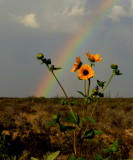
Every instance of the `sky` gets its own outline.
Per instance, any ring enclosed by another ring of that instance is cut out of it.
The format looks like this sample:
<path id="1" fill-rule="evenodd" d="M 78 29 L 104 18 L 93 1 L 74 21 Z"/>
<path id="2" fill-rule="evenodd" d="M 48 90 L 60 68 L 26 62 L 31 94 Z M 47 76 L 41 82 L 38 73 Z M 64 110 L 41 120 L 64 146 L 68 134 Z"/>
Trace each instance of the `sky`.
<path id="1" fill-rule="evenodd" d="M 118 64 L 120 70 L 123 75 L 114 77 L 110 85 L 105 92 L 105 97 L 121 97 L 126 98 L 133 97 L 133 84 L 132 86 L 133 78 L 133 0 L 120 0 L 107 10 L 102 17 L 94 27 L 95 28 L 92 33 L 77 50 L 77 52 L 70 56 L 68 52 L 69 59 L 67 63 L 63 60 L 59 60 L 62 54 L 62 58 L 64 53 L 60 53 L 68 47 L 68 44 L 74 36 L 79 34 L 83 30 L 85 25 L 93 24 L 93 23 L 98 17 L 96 10 L 104 1 L 102 0 L 41 0 L 38 1 L 34 0 L 0 0 L 0 76 L 0 97 L 27 97 L 31 96 L 44 97 L 60 97 L 64 96 L 62 91 L 54 79 L 50 83 L 49 74 L 50 74 L 46 67 L 47 66 L 40 65 L 40 61 L 35 58 L 38 53 L 43 53 L 46 58 L 50 58 L 55 66 L 63 68 L 62 70 L 56 71 L 58 77 L 69 97 L 77 97 L 81 96 L 76 91 L 83 91 L 83 81 L 79 81 L 77 77 L 77 73 L 71 73 L 70 71 L 75 61 L 75 57 L 80 56 L 84 63 L 88 63 L 85 53 L 89 52 L 93 54 L 99 53 L 103 59 L 102 62 L 96 64 L 94 69 L 95 71 L 95 78 L 92 79 L 92 89 L 96 84 L 96 80 L 98 79 L 102 81 L 108 81 L 111 73 L 110 65 L 113 63 Z M 51 89 L 45 89 L 48 85 Z M 37 91 L 42 87 L 41 91 Z"/>

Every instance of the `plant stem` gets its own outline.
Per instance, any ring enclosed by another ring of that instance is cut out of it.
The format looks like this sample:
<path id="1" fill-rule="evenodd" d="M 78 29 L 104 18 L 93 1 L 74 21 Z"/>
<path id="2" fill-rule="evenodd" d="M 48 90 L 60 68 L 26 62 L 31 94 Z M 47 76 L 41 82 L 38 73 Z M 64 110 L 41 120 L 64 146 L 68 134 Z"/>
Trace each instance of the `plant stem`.
<path id="1" fill-rule="evenodd" d="M 113 77 L 114 75 L 115 77 L 115 75 L 114 71 L 113 71 L 109 80 L 105 87 L 102 89 L 101 93 L 104 92 L 104 91 L 110 83 Z M 93 114 L 96 107 L 98 100 L 95 104 L 95 105 L 92 111 L 91 115 L 92 117 L 92 113 Z"/>
<path id="2" fill-rule="evenodd" d="M 62 131 L 64 134 L 69 144 L 69 145 L 72 149 L 73 150 L 73 146 L 70 141 L 70 140 L 67 135 L 66 131 Z M 59 127 L 61 127 L 61 124 L 59 120 Z M 73 152 L 74 152 L 75 151 L 73 151 Z"/>
<path id="3" fill-rule="evenodd" d="M 73 111 L 71 107 L 71 104 L 67 95 L 63 87 L 56 76 L 52 70 L 51 72 L 59 85 L 61 88 L 69 104 L 68 106 L 69 110 L 73 113 L 74 118 L 77 122 L 77 119 L 74 112 Z M 75 130 L 74 132 L 74 146 L 73 151 L 74 149 L 74 153 L 76 156 L 76 143 Z M 69 143 L 70 144 L 71 144 L 69 139 L 65 132 L 63 132 L 65 135 Z M 49 68 L 47 69 L 50 69 L 48 65 L 45 65 Z"/>
<path id="4" fill-rule="evenodd" d="M 52 73 L 53 75 L 61 88 L 69 104 L 68 106 L 69 110 L 73 112 L 73 111 L 70 105 L 71 105 L 71 104 L 67 95 L 64 89 L 59 81 L 53 71 Z M 76 121 L 76 116 L 75 119 Z"/>
<path id="5" fill-rule="evenodd" d="M 91 117 L 92 116 L 94 112 L 96 107 L 99 100 L 99 97 L 96 102 L 95 103 L 95 104 L 91 113 Z"/>
<path id="6" fill-rule="evenodd" d="M 51 71 L 49 66 L 47 65 L 46 65 L 49 70 L 53 75 L 57 82 L 61 88 L 69 104 L 68 106 L 69 110 L 73 112 L 72 107 L 71 109 L 71 104 L 67 95 L 63 87 L 56 76 L 53 71 Z M 76 117 L 75 118 L 76 120 Z"/>
<path id="7" fill-rule="evenodd" d="M 113 71 L 109 80 L 105 87 L 103 88 L 101 92 L 105 92 L 104 91 L 110 83 L 113 77 L 114 75 L 115 77 L 115 75 L 114 71 Z"/>
<path id="8" fill-rule="evenodd" d="M 69 103 L 69 100 L 67 95 L 64 89 L 59 81 L 53 71 L 52 73 L 53 75 L 61 88 L 65 96 Z"/>
<path id="9" fill-rule="evenodd" d="M 82 156 L 82 145 L 83 139 L 82 141 L 82 136 L 81 127 L 80 130 L 80 134 L 79 132 L 80 138 L 80 156 Z"/>
<path id="10" fill-rule="evenodd" d="M 76 157 L 76 139 L 75 130 L 74 133 L 74 154 Z"/>
<path id="11" fill-rule="evenodd" d="M 64 89 L 59 81 L 53 71 L 51 71 L 51 72 L 59 85 L 61 88 L 68 102 L 69 102 L 69 99 Z M 46 65 L 49 70 L 51 68 L 47 65 Z"/>
<path id="12" fill-rule="evenodd" d="M 90 86 L 90 80 L 89 78 L 88 83 L 87 94 L 87 98 L 89 96 Z"/>
<path id="13" fill-rule="evenodd" d="M 63 132 L 65 136 L 66 137 L 68 142 L 69 142 L 69 146 L 72 148 L 73 151 L 73 147 L 66 133 L 67 132 Z"/>
<path id="14" fill-rule="evenodd" d="M 84 84 L 85 96 L 87 96 L 86 89 L 86 80 L 84 80 Z"/>

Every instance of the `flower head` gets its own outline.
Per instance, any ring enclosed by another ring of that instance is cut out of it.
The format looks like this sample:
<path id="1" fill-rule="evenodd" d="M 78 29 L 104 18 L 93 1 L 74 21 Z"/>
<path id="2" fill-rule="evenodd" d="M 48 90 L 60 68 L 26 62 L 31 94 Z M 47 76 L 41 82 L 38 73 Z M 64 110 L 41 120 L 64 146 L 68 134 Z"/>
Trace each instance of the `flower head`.
<path id="1" fill-rule="evenodd" d="M 94 72 L 91 67 L 87 64 L 83 65 L 82 65 L 78 71 L 78 77 L 83 80 L 87 80 L 93 77 L 94 76 Z"/>
<path id="2" fill-rule="evenodd" d="M 86 55 L 91 62 L 98 62 L 102 61 L 102 57 L 101 59 L 99 54 L 91 55 L 90 53 L 86 53 Z"/>
<path id="3" fill-rule="evenodd" d="M 81 62 L 80 57 L 76 57 L 76 60 L 75 65 L 74 63 L 72 70 L 71 68 L 71 72 L 73 72 L 77 71 L 80 67 L 82 63 Z"/>

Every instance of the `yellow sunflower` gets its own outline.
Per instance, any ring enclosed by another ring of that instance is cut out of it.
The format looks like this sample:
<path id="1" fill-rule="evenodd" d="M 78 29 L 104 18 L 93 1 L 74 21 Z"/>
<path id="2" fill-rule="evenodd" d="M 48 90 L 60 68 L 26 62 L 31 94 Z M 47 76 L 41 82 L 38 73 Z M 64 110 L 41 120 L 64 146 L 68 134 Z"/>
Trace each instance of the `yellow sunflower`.
<path id="1" fill-rule="evenodd" d="M 94 76 L 94 72 L 91 67 L 87 64 L 83 65 L 82 65 L 78 71 L 78 77 L 83 80 L 87 80 L 93 77 Z"/>
<path id="2" fill-rule="evenodd" d="M 86 55 L 90 61 L 94 62 L 98 62 L 102 61 L 102 57 L 101 59 L 99 54 L 91 55 L 90 53 L 86 53 Z"/>
<path id="3" fill-rule="evenodd" d="M 75 72 L 76 71 L 80 68 L 81 64 L 81 62 L 80 57 L 76 57 L 76 60 L 75 65 L 74 63 L 72 70 L 71 68 L 71 72 Z"/>

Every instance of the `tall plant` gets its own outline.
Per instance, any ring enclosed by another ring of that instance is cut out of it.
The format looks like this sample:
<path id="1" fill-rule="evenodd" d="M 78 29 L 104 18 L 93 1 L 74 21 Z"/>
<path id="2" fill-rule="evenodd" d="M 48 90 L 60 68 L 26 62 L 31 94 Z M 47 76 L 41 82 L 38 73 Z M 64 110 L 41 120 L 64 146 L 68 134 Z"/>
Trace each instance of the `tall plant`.
<path id="1" fill-rule="evenodd" d="M 82 116 L 77 113 L 73 111 L 72 105 L 74 105 L 74 102 L 71 102 L 65 90 L 57 77 L 55 73 L 55 71 L 61 69 L 60 67 L 56 67 L 51 63 L 51 59 L 50 59 L 45 58 L 43 54 L 41 52 L 37 55 L 37 59 L 42 61 L 43 62 L 40 64 L 45 64 L 54 77 L 57 82 L 62 90 L 65 96 L 66 100 L 62 100 L 61 102 L 63 105 L 67 105 L 68 109 L 68 114 L 66 118 L 64 119 L 71 124 L 66 126 L 66 125 L 62 123 L 61 119 L 61 115 L 60 112 L 52 116 L 52 121 L 49 122 L 50 125 L 58 125 L 60 129 L 60 130 L 64 135 L 66 138 L 71 149 L 72 149 L 73 155 L 68 158 L 68 160 L 84 160 L 83 155 L 83 150 L 82 148 L 83 144 L 86 140 L 93 139 L 98 135 L 102 134 L 103 132 L 104 131 L 97 130 L 93 127 L 96 123 L 92 116 L 95 110 L 96 105 L 97 101 L 96 102 L 93 109 L 89 114 L 88 111 L 88 106 L 96 100 L 102 97 L 104 97 L 104 92 L 110 83 L 113 77 L 116 76 L 121 75 L 120 71 L 117 64 L 112 64 L 111 66 L 112 72 L 108 82 L 97 80 L 97 83 L 95 87 L 91 91 L 91 82 L 93 78 L 95 75 L 94 67 L 96 62 L 100 62 L 103 60 L 102 59 L 99 54 L 95 54 L 95 55 L 89 53 L 85 53 L 88 60 L 89 64 L 85 64 L 81 61 L 80 57 L 76 57 L 76 61 L 73 66 L 73 67 L 70 72 L 77 72 L 78 79 L 83 81 L 84 85 L 84 92 L 78 91 L 77 92 L 82 96 L 83 96 L 85 104 L 86 104 L 85 107 L 83 116 Z M 115 151 L 114 149 L 107 149 L 104 151 L 112 152 L 116 152 L 118 147 L 118 141 L 114 141 L 113 147 L 115 147 Z M 77 153 L 77 136 L 79 137 L 80 143 L 80 153 Z M 67 133 L 71 130 L 73 130 L 73 138 L 69 138 Z M 103 159 L 101 155 L 99 155 L 95 158 L 98 160 Z M 105 159 L 109 159 L 111 158 L 111 154 Z M 83 126 L 86 125 L 85 130 L 84 130 Z"/>

